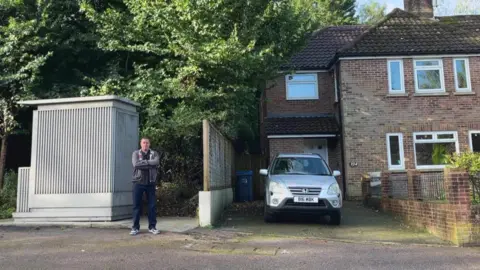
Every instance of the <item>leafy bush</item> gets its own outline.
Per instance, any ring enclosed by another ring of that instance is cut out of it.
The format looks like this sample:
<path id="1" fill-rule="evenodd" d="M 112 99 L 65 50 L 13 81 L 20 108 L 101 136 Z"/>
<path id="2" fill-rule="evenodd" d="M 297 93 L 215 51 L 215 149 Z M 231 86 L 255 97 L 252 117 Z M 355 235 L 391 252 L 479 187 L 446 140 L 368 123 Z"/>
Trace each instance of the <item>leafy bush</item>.
<path id="1" fill-rule="evenodd" d="M 468 152 L 464 152 L 460 154 L 454 154 L 448 157 L 449 163 L 452 167 L 464 169 L 468 171 L 470 176 L 470 180 L 472 188 L 472 203 L 476 204 L 480 204 L 480 153 Z"/>
<path id="2" fill-rule="evenodd" d="M 17 174 L 12 171 L 5 173 L 4 186 L 2 190 L 0 190 L 0 219 L 11 218 L 16 206 L 17 181 Z"/>

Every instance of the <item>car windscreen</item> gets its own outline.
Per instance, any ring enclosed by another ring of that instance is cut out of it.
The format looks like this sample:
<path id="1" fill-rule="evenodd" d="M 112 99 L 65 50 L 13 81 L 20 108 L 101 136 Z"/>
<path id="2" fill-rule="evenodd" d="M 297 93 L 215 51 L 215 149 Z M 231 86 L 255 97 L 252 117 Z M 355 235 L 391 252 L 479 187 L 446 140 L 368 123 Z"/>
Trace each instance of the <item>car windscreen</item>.
<path id="1" fill-rule="evenodd" d="M 326 175 L 330 176 L 331 172 L 324 160 L 320 158 L 310 157 L 281 157 L 276 159 L 273 165 L 271 173 L 273 175 L 287 174 L 289 175 L 293 174 L 304 175 Z"/>

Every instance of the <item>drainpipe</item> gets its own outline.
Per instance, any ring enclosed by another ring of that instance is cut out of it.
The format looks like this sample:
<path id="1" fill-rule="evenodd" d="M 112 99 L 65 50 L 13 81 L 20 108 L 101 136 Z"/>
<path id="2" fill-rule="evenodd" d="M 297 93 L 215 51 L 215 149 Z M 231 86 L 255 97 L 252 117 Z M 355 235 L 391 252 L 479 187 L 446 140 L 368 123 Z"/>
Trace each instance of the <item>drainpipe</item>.
<path id="1" fill-rule="evenodd" d="M 337 83 L 338 97 L 339 101 L 338 102 L 339 123 L 340 127 L 340 137 L 341 151 L 342 171 L 343 197 L 345 200 L 346 196 L 346 192 L 347 188 L 346 181 L 345 157 L 344 153 L 345 151 L 343 133 L 343 125 L 342 104 L 342 94 L 340 86 L 341 77 L 340 77 L 338 72 L 339 68 L 336 64 L 334 71 L 336 74 L 337 80 L 336 85 Z M 337 62 L 338 64 L 341 62 Z"/>

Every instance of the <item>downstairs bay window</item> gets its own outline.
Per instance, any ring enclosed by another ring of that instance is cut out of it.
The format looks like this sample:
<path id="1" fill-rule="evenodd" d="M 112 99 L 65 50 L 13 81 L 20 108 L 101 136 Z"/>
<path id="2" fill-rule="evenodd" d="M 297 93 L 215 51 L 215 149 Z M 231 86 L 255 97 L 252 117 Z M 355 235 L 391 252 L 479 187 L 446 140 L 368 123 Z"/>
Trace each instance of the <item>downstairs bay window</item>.
<path id="1" fill-rule="evenodd" d="M 458 137 L 457 132 L 419 132 L 413 134 L 414 142 L 415 163 L 417 169 L 440 169 L 444 168 L 448 161 L 446 156 L 459 152 Z"/>

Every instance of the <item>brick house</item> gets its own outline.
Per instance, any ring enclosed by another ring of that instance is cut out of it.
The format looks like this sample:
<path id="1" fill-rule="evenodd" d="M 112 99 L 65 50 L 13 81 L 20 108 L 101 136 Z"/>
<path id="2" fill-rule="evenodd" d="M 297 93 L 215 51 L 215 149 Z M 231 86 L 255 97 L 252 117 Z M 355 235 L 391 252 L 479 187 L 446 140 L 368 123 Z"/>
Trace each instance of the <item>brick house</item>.
<path id="1" fill-rule="evenodd" d="M 361 176 L 367 172 L 416 170 L 425 171 L 442 170 L 445 166 L 444 154 L 467 151 L 480 151 L 480 105 L 478 95 L 480 91 L 480 16 L 433 17 L 432 0 L 405 0 L 405 10 L 395 9 L 380 22 L 370 27 L 362 26 L 327 27 L 314 33 L 305 48 L 292 58 L 283 68 L 283 73 L 275 80 L 268 83 L 261 102 L 261 128 L 264 150 L 271 158 L 279 152 L 319 152 L 334 170 L 342 170 L 342 177 L 339 181 L 347 197 L 353 199 L 361 196 Z"/>

